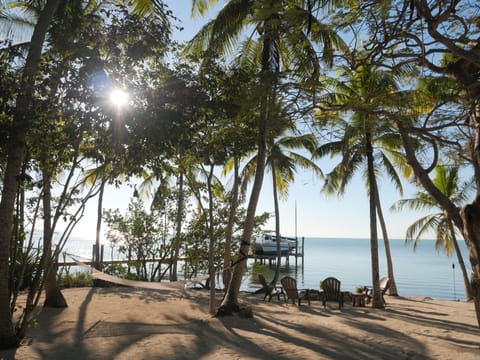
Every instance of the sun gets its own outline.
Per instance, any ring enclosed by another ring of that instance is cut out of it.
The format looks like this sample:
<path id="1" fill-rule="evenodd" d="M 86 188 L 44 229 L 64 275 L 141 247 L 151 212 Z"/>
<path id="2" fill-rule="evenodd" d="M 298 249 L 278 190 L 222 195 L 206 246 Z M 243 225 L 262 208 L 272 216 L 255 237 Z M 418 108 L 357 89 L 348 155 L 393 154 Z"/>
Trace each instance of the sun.
<path id="1" fill-rule="evenodd" d="M 115 89 L 111 92 L 110 96 L 110 100 L 115 106 L 120 107 L 126 104 L 128 100 L 128 94 L 124 91 L 120 89 Z"/>

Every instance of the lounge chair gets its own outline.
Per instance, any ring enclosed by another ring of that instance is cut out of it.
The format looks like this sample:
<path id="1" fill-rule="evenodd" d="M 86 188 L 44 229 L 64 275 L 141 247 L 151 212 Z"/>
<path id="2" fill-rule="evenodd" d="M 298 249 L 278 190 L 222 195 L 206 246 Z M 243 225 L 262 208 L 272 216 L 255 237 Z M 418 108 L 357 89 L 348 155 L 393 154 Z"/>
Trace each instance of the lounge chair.
<path id="1" fill-rule="evenodd" d="M 287 297 L 287 302 L 290 298 L 295 305 L 295 301 L 298 300 L 298 306 L 300 306 L 302 300 L 307 300 L 309 305 L 310 305 L 310 301 L 308 289 L 304 292 L 300 292 L 297 288 L 297 283 L 295 279 L 289 276 L 286 276 L 281 279 L 281 283 Z"/>
<path id="2" fill-rule="evenodd" d="M 263 300 L 265 301 L 268 296 L 268 300 L 270 303 L 272 296 L 276 295 L 278 300 L 280 300 L 280 295 L 283 295 L 284 299 L 284 301 L 286 301 L 285 294 L 282 288 L 268 284 L 265 278 L 262 274 L 259 274 L 258 277 L 263 289 L 265 290 L 265 295 Z"/>
<path id="3" fill-rule="evenodd" d="M 340 289 L 341 285 L 341 281 L 333 277 L 328 277 L 321 282 L 321 287 L 322 293 L 321 297 L 324 308 L 326 308 L 326 301 L 338 301 L 340 310 L 343 306 L 343 294 Z"/>
<path id="4" fill-rule="evenodd" d="M 383 304 L 386 305 L 386 302 L 384 296 L 389 288 L 391 284 L 391 281 L 389 277 L 387 276 L 385 276 L 380 279 L 380 288 L 382 300 Z M 369 297 L 373 296 L 373 288 L 368 288 L 366 292 L 366 293 Z"/>

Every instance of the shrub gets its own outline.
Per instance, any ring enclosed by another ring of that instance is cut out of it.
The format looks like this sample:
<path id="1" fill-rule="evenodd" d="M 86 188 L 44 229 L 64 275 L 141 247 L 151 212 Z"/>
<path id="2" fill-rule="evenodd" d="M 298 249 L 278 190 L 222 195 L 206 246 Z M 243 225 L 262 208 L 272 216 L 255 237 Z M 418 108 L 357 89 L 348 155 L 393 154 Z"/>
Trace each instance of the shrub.
<path id="1" fill-rule="evenodd" d="M 61 275 L 58 280 L 58 283 L 61 288 L 84 287 L 89 287 L 93 285 L 93 278 L 88 274 L 84 272 L 76 272 L 78 273 L 71 274 Z"/>

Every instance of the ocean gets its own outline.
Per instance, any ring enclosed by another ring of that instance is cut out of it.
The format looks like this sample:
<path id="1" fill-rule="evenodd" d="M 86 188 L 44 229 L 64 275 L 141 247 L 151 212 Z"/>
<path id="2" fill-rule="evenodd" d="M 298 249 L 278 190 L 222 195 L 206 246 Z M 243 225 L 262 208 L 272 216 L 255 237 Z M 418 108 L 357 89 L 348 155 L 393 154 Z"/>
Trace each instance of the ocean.
<path id="1" fill-rule="evenodd" d="M 404 240 L 394 239 L 389 242 L 392 257 L 395 281 L 399 295 L 404 296 L 426 296 L 434 299 L 453 300 L 465 300 L 464 281 L 458 263 L 456 253 L 449 258 L 443 251 L 436 252 L 434 240 L 422 240 L 414 252 L 412 245 L 405 245 Z M 371 266 L 370 239 L 342 238 L 305 238 L 304 263 L 301 267 L 301 258 L 297 259 L 299 266 L 291 266 L 295 263 L 294 258 L 290 258 L 290 269 L 283 268 L 282 276 L 288 274 L 297 278 L 298 287 L 314 289 L 319 289 L 320 281 L 327 277 L 332 276 L 341 280 L 341 288 L 345 291 L 353 291 L 359 286 L 366 285 L 371 287 Z M 387 275 L 387 267 L 385 257 L 385 250 L 383 240 L 379 240 L 379 255 L 380 277 Z M 465 242 L 460 240 L 460 246 L 469 276 L 471 269 Z M 273 270 L 267 280 L 273 277 Z"/>
<path id="2" fill-rule="evenodd" d="M 295 257 L 290 257 L 290 267 L 282 266 L 281 276 L 288 275 L 295 277 L 299 288 L 319 289 L 321 280 L 332 275 L 340 280 L 342 291 L 354 291 L 357 287 L 362 285 L 371 286 L 370 239 L 342 238 L 304 238 L 304 258 L 298 258 L 295 268 Z M 405 245 L 402 239 L 390 239 L 390 246 L 397 289 L 400 296 L 423 296 L 443 300 L 465 300 L 464 282 L 455 252 L 450 258 L 442 251 L 436 252 L 433 240 L 422 240 L 414 253 L 412 245 Z M 65 250 L 84 257 L 91 258 L 92 249 L 92 242 L 81 239 L 71 239 L 67 244 Z M 241 290 L 254 291 L 260 288 L 254 268 L 254 260 L 249 260 Z M 387 270 L 383 240 L 379 239 L 379 250 L 380 277 L 387 275 Z M 463 258 L 467 268 L 467 272 L 470 276 L 471 268 L 466 245 L 463 240 L 459 240 Z M 274 267 L 265 269 L 267 281 L 273 278 Z M 110 259 L 110 247 L 105 244 L 105 260 Z"/>

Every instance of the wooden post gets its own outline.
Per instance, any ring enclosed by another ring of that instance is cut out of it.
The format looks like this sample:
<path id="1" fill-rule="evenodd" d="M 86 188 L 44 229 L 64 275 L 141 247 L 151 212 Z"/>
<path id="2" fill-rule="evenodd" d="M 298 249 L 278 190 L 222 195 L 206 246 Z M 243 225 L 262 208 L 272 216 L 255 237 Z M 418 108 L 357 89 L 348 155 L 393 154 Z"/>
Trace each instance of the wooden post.
<path id="1" fill-rule="evenodd" d="M 94 268 L 96 268 L 96 264 L 98 259 L 96 259 L 96 244 L 93 244 L 92 247 L 92 264 Z"/>
<path id="2" fill-rule="evenodd" d="M 304 237 L 302 237 L 302 255 L 301 253 L 302 259 L 302 269 L 304 265 Z"/>
<path id="3" fill-rule="evenodd" d="M 104 252 L 104 246 L 102 243 L 101 247 L 99 263 L 99 270 L 102 271 L 103 269 Z"/>

